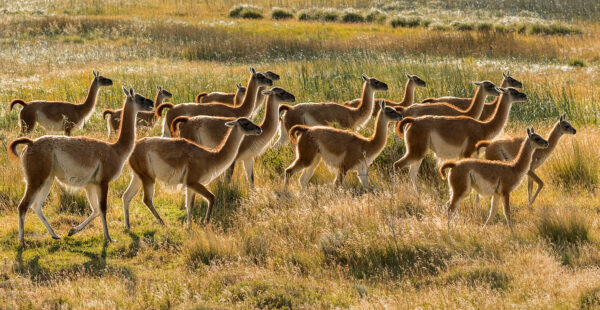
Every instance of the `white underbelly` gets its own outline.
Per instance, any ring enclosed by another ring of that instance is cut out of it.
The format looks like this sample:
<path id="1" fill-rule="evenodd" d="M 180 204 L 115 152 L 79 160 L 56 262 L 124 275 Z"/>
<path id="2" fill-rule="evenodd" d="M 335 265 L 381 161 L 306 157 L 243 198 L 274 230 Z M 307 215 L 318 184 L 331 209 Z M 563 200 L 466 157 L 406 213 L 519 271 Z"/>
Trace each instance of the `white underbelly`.
<path id="1" fill-rule="evenodd" d="M 311 126 L 326 125 L 328 124 L 323 124 L 316 120 L 316 118 L 315 118 L 308 113 L 305 113 L 303 116 L 303 120 L 305 125 Z"/>
<path id="2" fill-rule="evenodd" d="M 187 174 L 186 169 L 183 167 L 177 168 L 173 167 L 160 158 L 156 153 L 150 152 L 148 155 L 148 160 L 153 170 L 155 177 L 162 183 L 168 186 L 176 186 L 180 184 L 184 183 L 186 174 Z"/>
<path id="3" fill-rule="evenodd" d="M 195 132 L 195 141 L 199 144 L 208 148 L 214 148 L 218 146 L 221 142 L 224 137 L 219 135 L 220 136 L 209 135 L 211 134 L 207 131 L 201 128 Z"/>
<path id="4" fill-rule="evenodd" d="M 336 169 L 342 166 L 343 161 L 345 157 L 345 152 L 341 154 L 333 154 L 335 153 L 328 152 L 326 148 L 320 145 L 319 146 L 319 150 L 326 165 L 332 168 Z M 354 167 L 346 167 L 350 169 L 349 170 Z"/>
<path id="5" fill-rule="evenodd" d="M 60 150 L 55 150 L 53 156 L 54 163 L 53 170 L 54 175 L 60 182 L 73 187 L 83 187 L 89 184 L 99 183 L 101 176 L 101 164 L 99 161 L 95 161 L 88 166 L 84 166 L 67 153 Z"/>
<path id="6" fill-rule="evenodd" d="M 436 132 L 432 132 L 430 139 L 430 145 L 432 150 L 435 154 L 437 158 L 446 160 L 451 159 L 456 159 L 460 157 L 467 144 L 468 140 L 466 138 L 461 145 L 455 145 L 448 143 Z"/>
<path id="7" fill-rule="evenodd" d="M 45 114 L 40 112 L 37 112 L 37 120 L 45 129 L 53 131 L 62 131 L 63 129 L 63 120 L 57 121 L 52 120 L 48 118 L 47 118 Z"/>
<path id="8" fill-rule="evenodd" d="M 490 181 L 483 178 L 481 174 L 471 171 L 470 175 L 472 183 L 472 187 L 482 196 L 492 196 L 500 190 L 500 185 L 498 181 Z"/>

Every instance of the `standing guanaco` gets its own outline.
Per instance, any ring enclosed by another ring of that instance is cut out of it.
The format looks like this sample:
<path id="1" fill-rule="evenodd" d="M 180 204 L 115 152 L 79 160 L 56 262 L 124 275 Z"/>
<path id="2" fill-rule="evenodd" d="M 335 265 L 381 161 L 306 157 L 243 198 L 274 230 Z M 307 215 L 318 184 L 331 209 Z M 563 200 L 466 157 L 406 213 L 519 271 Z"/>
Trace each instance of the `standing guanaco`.
<path id="1" fill-rule="evenodd" d="M 9 146 L 10 153 L 18 158 L 16 147 L 20 144 L 27 145 L 20 157 L 22 167 L 25 177 L 26 189 L 18 207 L 19 232 L 18 236 L 20 243 L 24 246 L 24 227 L 26 212 L 32 206 L 38 216 L 48 231 L 55 240 L 60 238 L 53 230 L 42 212 L 42 207 L 45 200 L 55 179 L 68 186 L 85 189 L 88 201 L 93 213 L 79 225 L 72 228 L 69 232 L 69 236 L 81 230 L 92 220 L 100 215 L 102 221 L 104 237 L 108 242 L 112 241 L 109 235 L 106 218 L 109 183 L 114 180 L 120 175 L 125 162 L 133 150 L 135 142 L 136 112 L 152 109 L 152 101 L 134 93 L 133 89 L 128 90 L 122 87 L 126 97 L 123 107 L 123 119 L 117 140 L 113 143 L 85 137 L 71 137 L 51 135 L 43 136 L 34 140 L 27 138 L 19 138 L 12 141 Z"/>

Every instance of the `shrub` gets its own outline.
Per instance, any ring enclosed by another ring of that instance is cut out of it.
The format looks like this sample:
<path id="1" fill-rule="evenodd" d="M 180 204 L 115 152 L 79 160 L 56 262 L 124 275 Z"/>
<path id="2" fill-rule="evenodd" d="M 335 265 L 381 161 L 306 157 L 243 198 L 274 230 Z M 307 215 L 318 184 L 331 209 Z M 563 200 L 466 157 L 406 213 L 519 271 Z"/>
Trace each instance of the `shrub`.
<path id="1" fill-rule="evenodd" d="M 505 25 L 503 24 L 494 24 L 493 27 L 494 32 L 501 33 L 507 33 L 511 31 L 511 29 Z"/>
<path id="2" fill-rule="evenodd" d="M 373 22 L 382 23 L 386 20 L 387 16 L 387 14 L 380 10 L 376 9 L 372 9 L 366 14 L 365 19 L 368 22 Z"/>
<path id="3" fill-rule="evenodd" d="M 421 24 L 421 20 L 420 19 L 415 17 L 413 18 L 396 17 L 390 21 L 390 25 L 395 28 L 398 27 L 408 27 L 412 28 L 413 27 L 417 27 Z"/>
<path id="4" fill-rule="evenodd" d="M 361 23 L 365 21 L 365 20 L 364 16 L 360 14 L 361 13 L 353 10 L 348 10 L 343 13 L 341 18 L 342 22 L 347 23 Z"/>
<path id="5" fill-rule="evenodd" d="M 276 20 L 282 20 L 289 19 L 294 17 L 294 14 L 291 12 L 285 9 L 279 8 L 273 8 L 271 12 L 271 19 Z"/>
<path id="6" fill-rule="evenodd" d="M 430 24 L 430 28 L 437 31 L 446 31 L 450 29 L 450 27 L 446 25 L 438 23 L 436 23 L 431 25 Z"/>
<path id="7" fill-rule="evenodd" d="M 492 30 L 492 24 L 488 23 L 478 23 L 475 28 L 477 31 L 484 32 L 488 32 Z"/>
<path id="8" fill-rule="evenodd" d="M 452 24 L 452 28 L 459 31 L 469 31 L 474 29 L 474 28 L 473 24 L 469 23 L 456 22 Z"/>
<path id="9" fill-rule="evenodd" d="M 514 26 L 515 31 L 520 34 L 522 34 L 526 32 L 527 30 L 527 26 L 523 24 L 518 24 Z"/>
<path id="10" fill-rule="evenodd" d="M 590 148 L 582 146 L 581 142 L 575 141 L 571 143 L 572 151 L 567 151 L 565 147 L 556 152 L 555 159 L 551 162 L 550 169 L 553 182 L 562 186 L 567 189 L 572 188 L 577 185 L 589 190 L 596 188 L 599 183 L 598 171 L 600 167 L 597 156 Z"/>
<path id="11" fill-rule="evenodd" d="M 303 10 L 298 13 L 298 20 L 303 21 L 319 21 L 334 22 L 338 20 L 340 15 L 337 10 L 328 8 L 329 9 L 313 9 Z"/>
<path id="12" fill-rule="evenodd" d="M 568 63 L 569 66 L 578 67 L 586 67 L 586 63 L 582 59 L 578 58 L 572 58 Z"/>
<path id="13" fill-rule="evenodd" d="M 239 18 L 260 19 L 264 17 L 260 8 L 256 6 L 247 4 L 239 4 L 241 5 L 234 6 L 229 12 L 229 17 L 235 18 Z"/>

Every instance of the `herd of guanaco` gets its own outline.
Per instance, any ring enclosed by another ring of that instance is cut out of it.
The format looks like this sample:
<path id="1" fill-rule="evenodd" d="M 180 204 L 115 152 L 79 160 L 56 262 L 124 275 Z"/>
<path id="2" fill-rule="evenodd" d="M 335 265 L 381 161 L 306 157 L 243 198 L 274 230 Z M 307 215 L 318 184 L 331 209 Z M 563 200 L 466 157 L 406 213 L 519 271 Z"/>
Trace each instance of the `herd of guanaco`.
<path id="1" fill-rule="evenodd" d="M 370 165 L 386 146 L 389 124 L 394 122 L 397 135 L 403 137 L 406 148 L 404 156 L 392 165 L 394 173 L 408 167 L 408 178 L 415 187 L 421 161 L 430 150 L 441 160 L 455 160 L 442 163 L 439 169 L 442 178 L 448 179 L 451 197 L 446 206 L 448 225 L 460 201 L 468 196 L 473 188 L 479 196 L 492 196 L 488 221 L 494 215 L 501 198 L 507 223 L 511 230 L 510 195 L 526 176 L 529 204 L 534 202 L 544 184 L 535 171 L 550 156 L 562 135 L 577 133 L 563 113 L 546 140 L 528 127 L 526 136 L 494 140 L 505 129 L 512 104 L 527 101 L 527 95 L 519 90 L 524 85 L 504 71 L 500 88 L 490 81 L 473 82 L 476 88 L 472 98 L 445 97 L 431 98 L 415 103 L 415 88 L 428 85 L 419 76 L 407 74 L 403 100 L 399 101 L 375 97 L 375 92 L 385 92 L 389 88 L 386 83 L 362 74 L 362 97 L 341 104 L 332 102 L 294 104 L 296 97 L 281 87 L 271 87 L 281 77 L 272 71 L 257 72 L 250 66 L 250 75 L 245 86 L 236 83 L 237 92 L 202 92 L 195 97 L 195 102 L 175 104 L 164 101 L 174 96 L 159 85 L 154 101 L 123 87 L 125 98 L 121 110 L 103 110 L 102 117 L 107 118 L 108 140 L 116 132 L 116 140 L 111 142 L 85 137 L 70 137 L 72 130 L 83 126 L 94 110 L 101 87 L 111 86 L 114 82 L 94 71 L 87 98 L 83 103 L 12 100 L 9 106 L 10 111 L 18 104 L 23 106 L 18 116 L 22 135 L 30 135 L 37 122 L 47 130 L 64 131 L 64 135 L 47 135 L 34 139 L 22 136 L 9 143 L 9 153 L 20 160 L 26 185 L 25 192 L 18 206 L 19 242 L 24 245 L 24 226 L 26 213 L 31 206 L 54 239 L 59 238 L 43 215 L 42 206 L 55 179 L 64 186 L 84 189 L 92 211 L 89 217 L 69 231 L 69 235 L 79 232 L 96 217 L 101 216 L 105 240 L 111 241 L 106 220 L 109 183 L 118 178 L 127 162 L 132 170 L 130 183 L 122 197 L 125 227 L 130 228 L 129 205 L 139 190 L 143 189 L 143 202 L 161 225 L 165 224 L 152 203 L 157 180 L 168 186 L 184 187 L 187 224 L 191 224 L 195 193 L 200 195 L 209 202 L 204 221 L 209 222 L 215 198 L 206 185 L 223 174 L 230 179 L 236 163 L 242 162 L 249 186 L 254 188 L 254 160 L 272 146 L 279 131 L 278 146 L 290 142 L 295 145 L 296 159 L 285 171 L 283 185 L 287 191 L 290 177 L 301 171 L 300 184 L 305 187 L 321 160 L 329 167 L 337 170 L 334 184 L 341 184 L 348 171 L 357 171 L 361 186 L 369 186 L 368 170 Z M 162 137 L 146 137 L 136 140 L 136 127 L 153 127 L 162 117 Z M 368 137 L 355 132 L 374 118 L 373 133 Z M 263 107 L 262 121 L 256 125 L 251 119 Z M 26 145 L 20 155 L 17 148 L 20 143 Z M 479 159 L 479 152 L 485 148 L 484 159 Z M 487 96 L 496 97 L 486 104 Z M 539 185 L 533 194 L 533 182 Z"/>

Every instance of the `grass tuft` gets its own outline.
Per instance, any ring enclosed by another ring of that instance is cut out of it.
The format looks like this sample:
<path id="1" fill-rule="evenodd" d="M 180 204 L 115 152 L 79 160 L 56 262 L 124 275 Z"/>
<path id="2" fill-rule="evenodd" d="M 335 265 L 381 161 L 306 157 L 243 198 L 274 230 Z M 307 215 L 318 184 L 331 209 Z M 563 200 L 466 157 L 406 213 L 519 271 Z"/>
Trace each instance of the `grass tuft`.
<path id="1" fill-rule="evenodd" d="M 204 265 L 209 265 L 214 262 L 227 259 L 233 258 L 236 253 L 234 249 L 237 247 L 232 242 L 223 238 L 220 238 L 212 232 L 199 229 L 193 231 L 188 237 L 188 238 L 183 244 L 181 252 L 182 254 L 184 265 L 193 270 L 197 269 Z"/>
<path id="2" fill-rule="evenodd" d="M 365 22 L 365 18 L 360 12 L 353 10 L 345 10 L 341 17 L 341 21 L 345 23 L 360 23 Z"/>
<path id="3" fill-rule="evenodd" d="M 276 20 L 283 20 L 290 19 L 294 17 L 294 14 L 289 10 L 281 8 L 273 8 L 271 12 L 271 19 Z"/>
<path id="4" fill-rule="evenodd" d="M 239 4 L 241 5 L 234 6 L 229 12 L 229 17 L 236 18 L 257 19 L 261 19 L 264 17 L 260 8 L 256 6 L 248 4 Z"/>
<path id="5" fill-rule="evenodd" d="M 554 183 L 559 185 L 566 189 L 572 189 L 580 186 L 588 190 L 596 189 L 600 181 L 598 173 L 600 168 L 600 164 L 598 161 L 598 156 L 588 147 L 583 146 L 578 140 L 571 143 L 571 150 L 567 150 L 567 147 L 562 147 L 562 149 L 556 152 L 555 156 L 550 165 L 551 177 Z"/>
<path id="6" fill-rule="evenodd" d="M 538 221 L 536 224 L 537 231 L 540 236 L 554 246 L 566 246 L 575 245 L 579 243 L 590 241 L 591 227 L 587 220 L 576 210 L 570 210 L 562 209 L 558 210 L 544 209 L 540 216 Z"/>
<path id="7" fill-rule="evenodd" d="M 583 59 L 579 58 L 573 58 L 569 60 L 568 65 L 574 67 L 586 67 L 587 65 Z"/>

